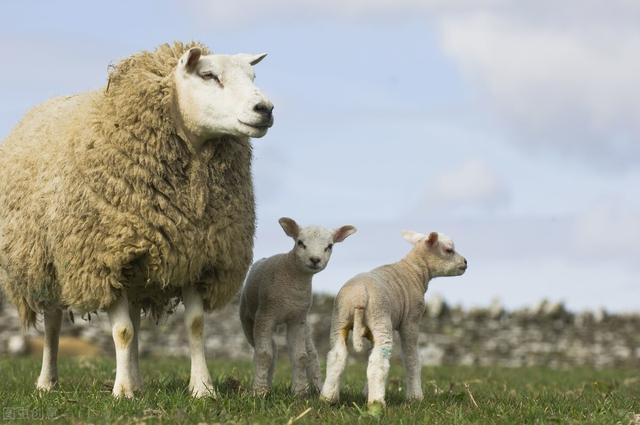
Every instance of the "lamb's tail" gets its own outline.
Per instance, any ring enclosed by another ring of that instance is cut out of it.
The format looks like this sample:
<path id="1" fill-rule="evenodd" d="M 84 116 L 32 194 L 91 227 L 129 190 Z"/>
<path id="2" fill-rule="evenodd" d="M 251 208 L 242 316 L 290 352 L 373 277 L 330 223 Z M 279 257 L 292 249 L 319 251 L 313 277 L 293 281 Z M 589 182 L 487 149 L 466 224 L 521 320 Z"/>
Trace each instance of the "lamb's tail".
<path id="1" fill-rule="evenodd" d="M 362 352 L 364 348 L 364 344 L 363 339 L 365 337 L 367 330 L 364 324 L 364 307 L 356 307 L 354 313 L 354 318 L 352 338 L 353 347 L 356 352 Z"/>

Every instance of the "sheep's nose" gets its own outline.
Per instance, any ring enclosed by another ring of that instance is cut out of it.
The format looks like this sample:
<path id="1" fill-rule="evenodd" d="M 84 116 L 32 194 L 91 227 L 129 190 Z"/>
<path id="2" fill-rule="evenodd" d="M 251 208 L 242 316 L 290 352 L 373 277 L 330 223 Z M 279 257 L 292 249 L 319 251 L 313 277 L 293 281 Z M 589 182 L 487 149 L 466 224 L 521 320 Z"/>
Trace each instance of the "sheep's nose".
<path id="1" fill-rule="evenodd" d="M 322 260 L 318 257 L 310 257 L 309 260 L 315 265 L 316 265 Z"/>
<path id="2" fill-rule="evenodd" d="M 466 267 L 468 264 L 467 260 L 468 259 L 464 258 L 464 263 Z"/>
<path id="3" fill-rule="evenodd" d="M 273 109 L 274 109 L 274 105 L 271 102 L 263 100 L 254 105 L 253 111 L 257 113 L 268 119 L 271 118 Z"/>

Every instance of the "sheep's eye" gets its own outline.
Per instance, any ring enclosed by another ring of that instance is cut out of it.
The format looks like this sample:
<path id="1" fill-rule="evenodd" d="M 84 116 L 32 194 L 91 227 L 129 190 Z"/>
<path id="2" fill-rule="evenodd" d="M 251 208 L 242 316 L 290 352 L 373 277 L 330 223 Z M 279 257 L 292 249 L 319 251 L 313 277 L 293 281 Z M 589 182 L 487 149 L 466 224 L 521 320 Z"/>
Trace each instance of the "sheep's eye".
<path id="1" fill-rule="evenodd" d="M 212 72 L 211 71 L 207 71 L 203 73 L 202 72 L 201 77 L 205 80 L 213 80 L 220 85 L 222 85 L 220 78 Z"/>
<path id="2" fill-rule="evenodd" d="M 325 251 L 328 251 L 332 249 L 333 245 L 334 244 L 329 244 L 325 249 Z"/>
<path id="3" fill-rule="evenodd" d="M 298 240 L 297 243 L 298 246 L 304 249 L 306 248 L 306 245 L 300 240 Z"/>
<path id="4" fill-rule="evenodd" d="M 446 248 L 448 249 L 445 249 L 445 252 L 448 254 L 453 254 L 454 252 L 454 250 L 450 248 Z"/>

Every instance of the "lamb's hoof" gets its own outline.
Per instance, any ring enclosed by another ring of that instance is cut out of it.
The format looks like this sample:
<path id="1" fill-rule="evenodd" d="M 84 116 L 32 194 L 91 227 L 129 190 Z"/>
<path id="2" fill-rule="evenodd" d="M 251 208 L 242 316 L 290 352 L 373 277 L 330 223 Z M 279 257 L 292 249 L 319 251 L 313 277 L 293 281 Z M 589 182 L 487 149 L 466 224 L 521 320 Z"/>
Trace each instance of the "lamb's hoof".
<path id="1" fill-rule="evenodd" d="M 339 396 L 337 395 L 327 395 L 323 393 L 321 393 L 320 398 L 321 401 L 329 404 L 334 405 L 338 403 L 339 401 Z"/>
<path id="2" fill-rule="evenodd" d="M 132 399 L 134 396 L 134 391 L 133 387 L 131 383 L 120 383 L 116 381 L 114 385 L 112 393 L 115 398 L 123 398 Z"/>
<path id="3" fill-rule="evenodd" d="M 406 396 L 406 400 L 409 402 L 419 402 L 423 400 L 423 394 L 417 393 L 415 394 L 409 394 Z"/>
<path id="4" fill-rule="evenodd" d="M 261 387 L 255 387 L 253 388 L 253 392 L 254 396 L 261 397 L 265 397 L 270 393 L 271 389 L 272 388 L 266 387 Z"/>
<path id="5" fill-rule="evenodd" d="M 190 389 L 192 397 L 197 398 L 205 398 L 203 397 L 217 398 L 217 394 L 212 384 L 210 383 L 202 383 L 200 384 L 190 385 Z"/>
<path id="6" fill-rule="evenodd" d="M 57 378 L 52 379 L 48 378 L 39 378 L 36 384 L 36 386 L 37 390 L 42 391 L 48 392 L 53 390 L 57 385 L 58 383 Z"/>
<path id="7" fill-rule="evenodd" d="M 368 403 L 367 413 L 369 416 L 378 417 L 382 416 L 384 412 L 385 407 L 385 403 L 383 399 L 382 401 L 373 401 Z"/>

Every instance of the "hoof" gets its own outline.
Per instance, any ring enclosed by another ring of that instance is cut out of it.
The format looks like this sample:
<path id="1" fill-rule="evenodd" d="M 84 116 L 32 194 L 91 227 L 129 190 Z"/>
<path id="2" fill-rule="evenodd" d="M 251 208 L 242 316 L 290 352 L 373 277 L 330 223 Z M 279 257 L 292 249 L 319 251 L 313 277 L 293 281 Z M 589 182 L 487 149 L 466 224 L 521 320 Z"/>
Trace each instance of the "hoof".
<path id="1" fill-rule="evenodd" d="M 258 397 L 265 397 L 271 392 L 271 388 L 267 387 L 254 387 L 253 390 L 253 394 Z"/>
<path id="2" fill-rule="evenodd" d="M 320 400 L 323 402 L 333 405 L 337 404 L 339 402 L 339 398 L 336 394 L 336 396 L 329 396 L 322 394 L 320 396 Z"/>
<path id="3" fill-rule="evenodd" d="M 203 384 L 201 385 L 197 385 L 191 388 L 191 396 L 194 398 L 203 398 L 205 397 L 218 398 L 218 395 L 212 385 L 208 386 Z"/>
<path id="4" fill-rule="evenodd" d="M 113 389 L 112 393 L 115 398 L 124 398 L 131 399 L 134 397 L 134 393 L 133 386 L 129 383 L 120 383 L 116 382 Z"/>
<path id="5" fill-rule="evenodd" d="M 377 401 L 369 402 L 367 411 L 368 415 L 375 417 L 377 417 L 381 416 L 384 412 L 385 404 L 384 400 L 380 401 Z"/>
<path id="6" fill-rule="evenodd" d="M 36 389 L 40 391 L 43 391 L 47 392 L 51 391 L 56 387 L 58 383 L 57 378 L 52 379 L 46 378 L 39 378 L 36 384 Z"/>

